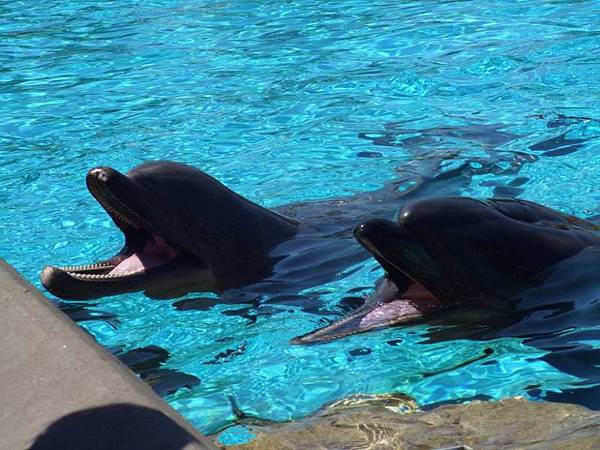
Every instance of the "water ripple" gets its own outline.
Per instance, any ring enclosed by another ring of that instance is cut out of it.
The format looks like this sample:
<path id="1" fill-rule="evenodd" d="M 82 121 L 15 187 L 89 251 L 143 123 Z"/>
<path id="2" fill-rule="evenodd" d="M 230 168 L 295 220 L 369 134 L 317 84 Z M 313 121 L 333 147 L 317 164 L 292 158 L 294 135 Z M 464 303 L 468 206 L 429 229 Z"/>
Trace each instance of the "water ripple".
<path id="1" fill-rule="evenodd" d="M 0 7 L 0 254 L 39 287 L 38 272 L 45 263 L 79 263 L 117 251 L 123 242 L 111 222 L 84 189 L 85 171 L 98 164 L 125 170 L 148 159 L 172 159 L 196 165 L 257 202 L 270 206 L 316 199 L 343 197 L 380 187 L 387 181 L 410 173 L 412 182 L 434 172 L 447 177 L 448 190 L 474 196 L 517 195 L 581 216 L 600 216 L 600 68 L 600 7 L 597 1 L 374 1 L 359 0 L 264 2 L 171 0 L 94 2 L 82 1 L 4 2 Z M 124 349 L 158 346 L 169 352 L 163 367 L 202 379 L 201 384 L 170 394 L 167 399 L 204 432 L 216 431 L 234 420 L 226 397 L 231 394 L 261 417 L 282 420 L 309 414 L 322 404 L 354 393 L 404 391 L 425 404 L 482 396 L 530 395 L 537 398 L 571 388 L 583 379 L 564 371 L 546 351 L 509 336 L 488 342 L 456 339 L 448 342 L 429 342 L 427 327 L 388 330 L 308 348 L 289 346 L 289 339 L 345 312 L 340 299 L 365 293 L 380 273 L 373 260 L 346 269 L 332 283 L 295 295 L 314 305 L 303 309 L 284 301 L 241 312 L 225 305 L 182 311 L 167 301 L 156 302 L 137 294 L 99 300 L 88 316 L 75 307 L 83 325 L 106 347 Z M 594 352 L 599 342 L 590 338 L 584 342 Z M 491 348 L 493 356 L 474 360 Z"/>

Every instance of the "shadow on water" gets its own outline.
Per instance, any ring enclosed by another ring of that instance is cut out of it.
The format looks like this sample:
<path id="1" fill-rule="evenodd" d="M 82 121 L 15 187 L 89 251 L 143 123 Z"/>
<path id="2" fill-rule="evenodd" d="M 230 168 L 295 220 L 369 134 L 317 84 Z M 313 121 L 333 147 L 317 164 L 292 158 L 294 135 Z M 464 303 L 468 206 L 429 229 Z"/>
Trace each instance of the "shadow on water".
<path id="1" fill-rule="evenodd" d="M 157 394 L 163 397 L 184 388 L 191 388 L 201 382 L 197 377 L 172 369 L 162 367 L 169 357 L 168 351 L 158 346 L 147 346 L 124 351 L 120 348 L 112 349 L 112 353 L 123 363 L 142 378 Z M 58 305 L 62 312 L 66 314 L 70 319 L 76 322 L 94 321 L 101 320 L 108 324 L 114 329 L 118 329 L 119 321 L 116 315 L 95 309 L 96 303 L 84 302 L 69 302 L 61 301 Z"/>
<path id="2" fill-rule="evenodd" d="M 137 374 L 160 396 L 165 396 L 174 393 L 180 389 L 185 388 L 191 388 L 202 381 L 195 376 L 171 369 L 162 367 L 169 357 L 168 351 L 158 346 L 148 346 L 130 350 L 126 352 L 116 352 L 115 356 Z"/>
<path id="3" fill-rule="evenodd" d="M 573 134 L 572 130 L 591 124 L 596 130 L 600 124 L 600 121 L 592 118 L 558 115 L 546 123 L 549 129 L 559 128 L 566 129 L 567 131 L 539 142 L 530 146 L 529 149 L 536 152 L 540 152 L 542 156 L 556 157 L 570 154 L 580 150 L 585 142 L 598 137 L 598 132 L 590 134 L 588 133 L 574 133 L 582 137 L 568 137 Z M 539 118 L 544 118 L 541 116 L 533 116 Z"/>
<path id="4" fill-rule="evenodd" d="M 96 320 L 103 321 L 114 329 L 117 329 L 119 324 L 119 318 L 114 314 L 96 309 L 97 303 L 85 302 L 74 302 L 60 301 L 57 305 L 62 312 L 66 314 L 69 318 L 75 322 L 96 321 Z"/>
<path id="5" fill-rule="evenodd" d="M 457 141 L 460 143 L 469 142 L 478 144 L 485 148 L 496 148 L 522 136 L 501 130 L 506 126 L 499 124 L 490 125 L 486 124 L 477 124 L 465 126 L 455 126 L 439 127 L 422 130 L 403 127 L 404 123 L 390 123 L 384 125 L 384 132 L 359 133 L 359 138 L 371 140 L 376 145 L 392 147 L 400 147 L 410 149 L 421 149 L 427 147 L 442 145 L 446 146 Z"/>
<path id="6" fill-rule="evenodd" d="M 196 441 L 194 437 L 166 415 L 156 410 L 132 404 L 123 403 L 81 410 L 63 417 L 52 424 L 38 437 L 29 449 L 33 450 L 83 449 L 90 450 L 123 449 L 140 450 L 179 450 Z"/>

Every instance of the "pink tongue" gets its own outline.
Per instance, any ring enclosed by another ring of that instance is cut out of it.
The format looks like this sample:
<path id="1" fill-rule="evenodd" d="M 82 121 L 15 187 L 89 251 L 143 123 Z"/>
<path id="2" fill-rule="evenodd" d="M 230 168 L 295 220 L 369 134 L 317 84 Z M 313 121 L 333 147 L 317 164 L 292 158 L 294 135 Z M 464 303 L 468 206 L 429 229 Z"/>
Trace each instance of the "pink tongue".
<path id="1" fill-rule="evenodd" d="M 109 274 L 122 276 L 135 273 L 161 265 L 175 258 L 179 252 L 165 243 L 163 239 L 154 235 L 152 240 L 146 244 L 143 251 L 134 253 L 120 262 Z"/>
<path id="2" fill-rule="evenodd" d="M 157 265 L 157 261 L 149 261 L 148 258 L 141 259 L 139 254 L 135 253 L 133 255 L 128 257 L 118 264 L 109 274 L 114 275 L 124 275 L 139 272 L 150 267 L 153 267 Z"/>
<path id="3" fill-rule="evenodd" d="M 442 304 L 429 290 L 419 283 L 413 282 L 403 294 L 401 298 L 382 304 L 362 318 L 359 326 L 364 327 L 375 326 L 388 323 L 391 319 L 398 318 L 408 319 L 412 317 L 419 317 L 433 309 L 439 308 Z"/>
<path id="4" fill-rule="evenodd" d="M 360 327 L 367 327 L 387 323 L 392 318 L 401 316 L 403 317 L 418 316 L 422 315 L 421 311 L 409 300 L 405 299 L 399 299 L 383 304 L 372 311 L 363 318 L 360 323 Z"/>

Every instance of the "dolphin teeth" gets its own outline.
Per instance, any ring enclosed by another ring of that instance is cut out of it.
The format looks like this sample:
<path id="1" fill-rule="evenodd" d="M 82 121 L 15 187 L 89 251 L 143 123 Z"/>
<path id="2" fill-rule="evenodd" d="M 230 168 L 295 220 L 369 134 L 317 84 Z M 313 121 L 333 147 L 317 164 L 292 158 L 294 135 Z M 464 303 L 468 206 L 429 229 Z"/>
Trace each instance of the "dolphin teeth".
<path id="1" fill-rule="evenodd" d="M 135 228 L 140 228 L 143 226 L 149 227 L 148 223 L 144 218 L 139 216 L 135 211 L 133 211 L 117 198 L 112 195 L 107 195 L 107 189 L 104 185 L 98 186 L 90 185 L 90 191 L 94 196 L 98 202 L 109 214 L 112 218 Z"/>
<path id="2" fill-rule="evenodd" d="M 98 188 L 91 188 L 95 198 L 108 213 L 113 218 L 127 225 L 137 228 L 143 228 L 141 227 L 151 228 L 150 224 L 142 217 L 138 215 L 135 211 L 133 211 L 118 199 L 113 196 L 107 196 L 103 190 Z"/>
<path id="3" fill-rule="evenodd" d="M 122 278 L 131 276 L 143 272 L 141 271 L 124 274 L 84 274 L 72 272 L 66 271 L 71 277 L 82 280 L 89 280 L 106 281 L 117 278 Z"/>
<path id="4" fill-rule="evenodd" d="M 60 269 L 64 271 L 70 272 L 75 271 L 90 270 L 102 268 L 106 267 L 106 268 L 114 266 L 114 264 L 109 262 L 104 262 L 102 263 L 98 263 L 85 265 L 75 266 L 69 266 L 61 267 Z"/>

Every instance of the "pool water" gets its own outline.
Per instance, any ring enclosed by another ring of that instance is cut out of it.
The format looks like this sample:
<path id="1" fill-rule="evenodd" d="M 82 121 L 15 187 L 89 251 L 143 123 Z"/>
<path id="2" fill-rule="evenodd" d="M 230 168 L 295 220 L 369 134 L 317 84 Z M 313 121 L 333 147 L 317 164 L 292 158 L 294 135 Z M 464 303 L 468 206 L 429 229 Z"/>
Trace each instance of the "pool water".
<path id="1" fill-rule="evenodd" d="M 361 192 L 376 191 L 393 180 L 412 179 L 405 188 L 418 187 L 419 180 L 435 180 L 426 195 L 517 196 L 589 219 L 600 214 L 600 3 L 592 0 L 366 1 L 163 1 L 8 2 L 0 5 L 0 254 L 40 289 L 39 271 L 46 264 L 82 264 L 116 253 L 122 244 L 120 233 L 85 189 L 85 173 L 97 164 L 125 171 L 146 160 L 168 159 L 196 165 L 252 201 L 271 207 L 316 200 L 352 198 Z M 325 403 L 355 393 L 405 392 L 422 405 L 519 395 L 538 400 L 574 401 L 600 410 L 600 292 L 592 253 L 588 271 L 576 270 L 571 286 L 543 291 L 556 304 L 577 306 L 541 311 L 492 335 L 473 335 L 469 330 L 449 336 L 427 325 L 393 328 L 308 347 L 290 345 L 290 339 L 337 319 L 370 290 L 382 271 L 373 259 L 354 261 L 331 277 L 293 292 L 257 296 L 248 304 L 224 304 L 213 294 L 192 294 L 183 299 L 156 301 L 137 293 L 82 303 L 55 301 L 77 322 L 145 378 L 200 430 L 209 434 L 233 425 L 232 396 L 244 411 L 277 421 L 309 415 Z M 401 203 L 376 211 L 391 218 Z M 317 273 L 328 260 L 311 259 Z M 154 357 L 138 363 L 135 356 L 147 352 Z M 246 435 L 232 428 L 230 442 Z"/>

